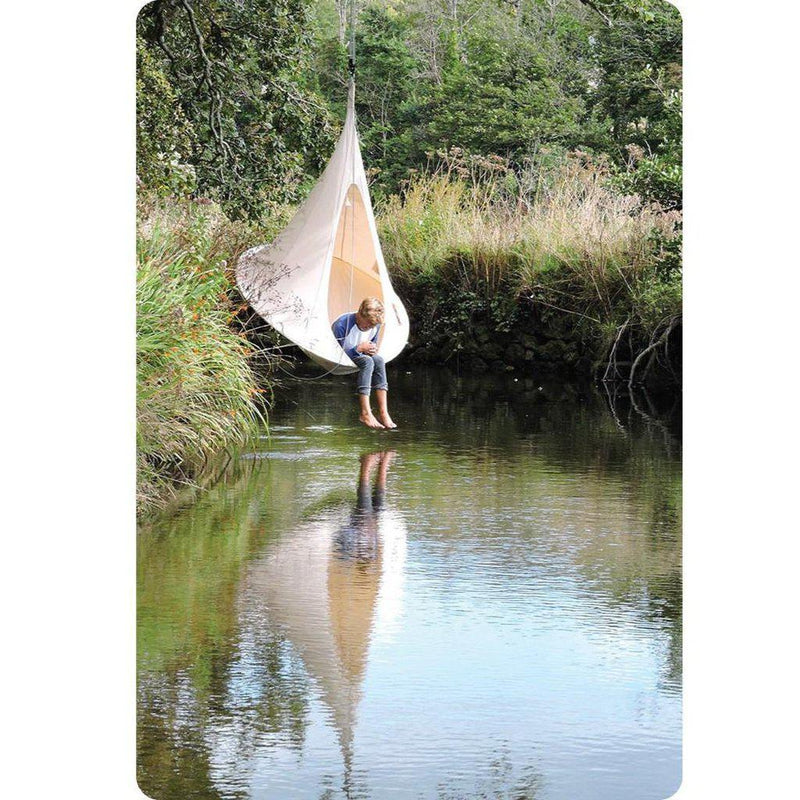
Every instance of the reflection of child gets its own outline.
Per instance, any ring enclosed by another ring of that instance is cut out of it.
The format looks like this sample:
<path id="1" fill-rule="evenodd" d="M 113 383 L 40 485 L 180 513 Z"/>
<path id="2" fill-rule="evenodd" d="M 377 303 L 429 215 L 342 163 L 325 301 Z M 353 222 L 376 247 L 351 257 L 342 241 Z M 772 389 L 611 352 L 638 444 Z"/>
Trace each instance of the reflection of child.
<path id="1" fill-rule="evenodd" d="M 389 415 L 387 394 L 388 385 L 384 358 L 378 354 L 377 341 L 384 318 L 384 306 L 378 298 L 370 297 L 364 299 L 357 311 L 342 315 L 334 321 L 332 328 L 333 333 L 343 350 L 359 369 L 357 383 L 360 408 L 360 422 L 371 428 L 393 428 L 397 427 Z M 370 404 L 370 392 L 374 388 L 378 407 L 378 418 L 374 417 Z"/>
<path id="2" fill-rule="evenodd" d="M 359 561 L 375 559 L 378 553 L 378 516 L 383 504 L 385 494 L 386 482 L 389 467 L 396 454 L 394 451 L 381 451 L 362 455 L 361 460 L 356 505 L 347 524 L 337 532 L 334 543 L 335 550 L 342 558 L 351 558 Z M 374 490 L 370 483 L 377 466 L 377 477 Z"/>

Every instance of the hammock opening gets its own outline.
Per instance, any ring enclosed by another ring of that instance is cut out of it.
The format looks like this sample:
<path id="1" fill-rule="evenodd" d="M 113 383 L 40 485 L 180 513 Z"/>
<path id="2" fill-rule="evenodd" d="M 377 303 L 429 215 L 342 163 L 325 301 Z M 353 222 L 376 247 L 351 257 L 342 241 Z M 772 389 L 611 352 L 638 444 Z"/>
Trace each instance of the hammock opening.
<path id="1" fill-rule="evenodd" d="M 356 184 L 351 184 L 340 213 L 335 239 L 328 291 L 328 314 L 331 325 L 342 314 L 354 311 L 365 297 L 376 297 L 385 303 L 384 295 L 373 238 L 362 195 Z"/>
<path id="2" fill-rule="evenodd" d="M 372 560 L 345 560 L 333 554 L 328 565 L 327 589 L 332 638 L 344 672 L 352 683 L 360 682 L 363 678 L 381 579 L 381 554 Z"/>

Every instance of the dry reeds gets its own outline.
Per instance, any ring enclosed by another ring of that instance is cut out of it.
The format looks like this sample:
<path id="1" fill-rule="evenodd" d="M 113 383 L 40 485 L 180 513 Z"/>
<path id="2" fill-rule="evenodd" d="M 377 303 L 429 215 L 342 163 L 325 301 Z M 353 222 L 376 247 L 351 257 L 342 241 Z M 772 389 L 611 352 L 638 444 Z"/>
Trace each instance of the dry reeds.
<path id="1" fill-rule="evenodd" d="M 410 283 L 441 270 L 455 270 L 462 286 L 487 293 L 512 292 L 580 316 L 594 323 L 598 335 L 610 336 L 623 319 L 630 318 L 655 326 L 658 321 L 650 317 L 677 312 L 680 306 L 680 273 L 660 271 L 664 246 L 680 234 L 680 215 L 618 190 L 608 166 L 579 151 L 554 159 L 544 152 L 514 173 L 502 159 L 466 157 L 459 150 L 440 155 L 436 165 L 410 179 L 402 195 L 389 198 L 379 210 L 380 231 L 387 264 L 392 272 Z"/>

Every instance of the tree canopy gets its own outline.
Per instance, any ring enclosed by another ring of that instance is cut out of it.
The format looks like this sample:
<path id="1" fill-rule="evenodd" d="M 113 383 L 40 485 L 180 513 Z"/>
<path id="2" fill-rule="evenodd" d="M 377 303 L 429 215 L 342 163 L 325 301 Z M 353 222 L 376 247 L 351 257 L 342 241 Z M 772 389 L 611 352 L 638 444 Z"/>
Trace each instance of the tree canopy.
<path id="1" fill-rule="evenodd" d="M 482 156 L 496 155 L 521 166 L 543 147 L 565 151 L 579 149 L 606 159 L 625 186 L 668 207 L 680 207 L 681 165 L 681 19 L 675 8 L 661 0 L 358 0 L 356 30 L 357 112 L 364 153 L 378 196 L 399 192 L 407 178 L 449 147 Z M 191 191 L 218 198 L 230 213 L 253 217 L 274 202 L 294 202 L 304 195 L 328 156 L 344 113 L 347 78 L 347 0 L 156 0 L 143 8 L 138 21 L 138 148 L 140 181 L 172 191 Z"/>
<path id="2" fill-rule="evenodd" d="M 230 211 L 254 214 L 271 200 L 283 200 L 298 195 L 309 175 L 317 171 L 329 151 L 333 133 L 330 114 L 322 99 L 313 91 L 309 58 L 312 47 L 306 2 L 300 0 L 156 0 L 143 8 L 138 18 L 138 33 L 153 66 L 164 75 L 194 133 L 191 152 L 179 154 L 196 169 L 198 190 L 218 196 Z"/>

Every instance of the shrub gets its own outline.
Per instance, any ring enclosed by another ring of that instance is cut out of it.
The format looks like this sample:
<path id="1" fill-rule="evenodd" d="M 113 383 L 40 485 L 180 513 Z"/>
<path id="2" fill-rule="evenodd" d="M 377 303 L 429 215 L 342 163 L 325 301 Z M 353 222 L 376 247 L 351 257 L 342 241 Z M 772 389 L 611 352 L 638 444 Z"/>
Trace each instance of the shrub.
<path id="1" fill-rule="evenodd" d="M 136 140 L 137 176 L 140 182 L 150 190 L 162 194 L 189 195 L 196 187 L 197 182 L 194 167 L 186 161 L 191 157 L 196 138 L 193 128 L 178 103 L 177 96 L 168 79 L 160 69 L 141 39 L 137 37 L 136 122 Z"/>
<path id="2" fill-rule="evenodd" d="M 187 201 L 164 203 L 145 199 L 140 205 L 137 242 L 137 466 L 139 509 L 144 510 L 160 505 L 171 493 L 175 481 L 193 482 L 209 454 L 251 433 L 261 417 L 254 402 L 259 390 L 248 362 L 253 346 L 230 326 L 234 313 L 229 295 L 231 284 L 228 266 L 253 235 L 247 227 L 229 222 L 216 206 Z"/>

